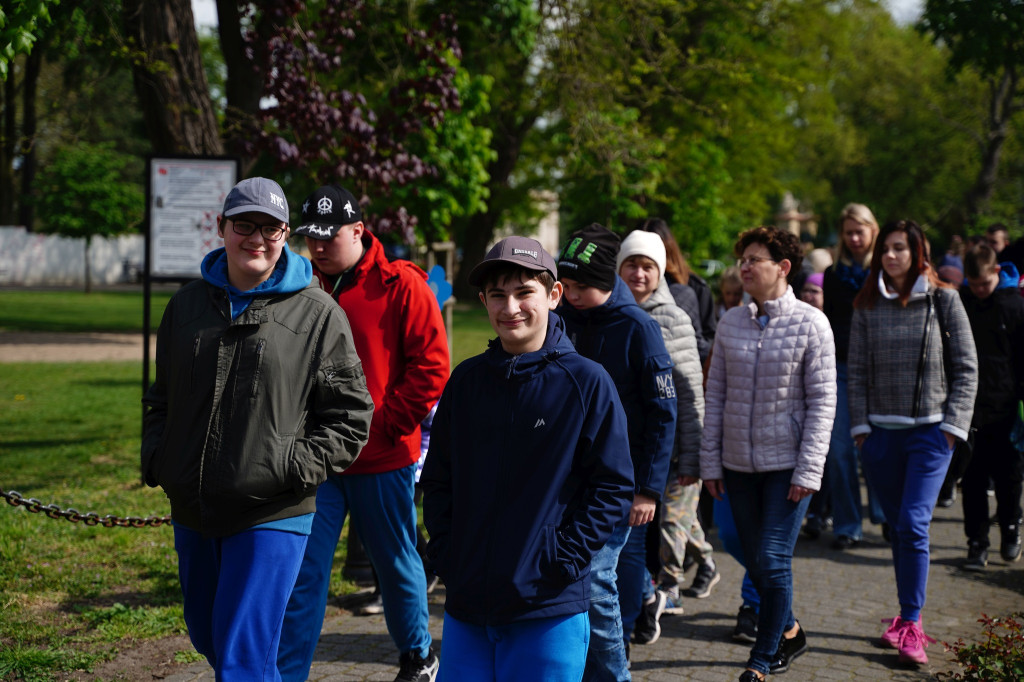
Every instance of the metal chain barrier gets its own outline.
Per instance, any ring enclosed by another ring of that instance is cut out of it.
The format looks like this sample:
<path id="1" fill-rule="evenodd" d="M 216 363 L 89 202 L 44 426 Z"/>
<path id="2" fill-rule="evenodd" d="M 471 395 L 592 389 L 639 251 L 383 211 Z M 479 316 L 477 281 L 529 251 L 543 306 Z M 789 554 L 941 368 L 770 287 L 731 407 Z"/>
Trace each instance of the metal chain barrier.
<path id="1" fill-rule="evenodd" d="M 51 519 L 64 519 L 73 523 L 81 522 L 88 526 L 101 525 L 106 528 L 119 527 L 130 527 L 134 528 L 155 527 L 171 523 L 171 516 L 130 517 L 120 517 L 112 515 L 101 517 L 94 512 L 81 513 L 71 507 L 64 511 L 55 504 L 44 505 L 40 500 L 33 498 L 26 499 L 16 491 L 5 491 L 0 488 L 0 496 L 6 500 L 9 505 L 16 507 L 24 507 L 29 513 L 43 513 Z"/>

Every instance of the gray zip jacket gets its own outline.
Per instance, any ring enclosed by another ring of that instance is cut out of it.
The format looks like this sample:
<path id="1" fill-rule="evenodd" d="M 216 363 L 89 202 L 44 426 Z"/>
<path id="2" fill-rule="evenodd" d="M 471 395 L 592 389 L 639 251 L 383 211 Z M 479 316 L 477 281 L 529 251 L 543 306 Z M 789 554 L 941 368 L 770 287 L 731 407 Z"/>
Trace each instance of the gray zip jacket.
<path id="1" fill-rule="evenodd" d="M 741 472 L 764 472 L 794 469 L 790 483 L 814 490 L 819 490 L 836 408 L 835 347 L 831 327 L 824 313 L 797 299 L 790 286 L 782 297 L 763 303 L 769 320 L 763 329 L 758 322 L 756 302 L 728 310 L 718 323 L 707 382 L 705 419 L 700 459 L 700 476 L 706 480 L 723 479 L 723 469 Z"/>
<path id="2" fill-rule="evenodd" d="M 978 366 L 975 345 L 969 321 L 957 292 L 953 289 L 935 288 L 921 276 L 905 308 L 898 301 L 882 296 L 871 309 L 854 310 L 850 337 L 848 393 L 852 436 L 871 433 L 871 424 L 899 427 L 940 423 L 940 428 L 962 440 L 968 436 L 978 384 Z M 943 340 L 940 336 L 937 309 L 933 308 L 928 328 L 927 352 L 922 377 L 919 408 L 914 416 L 914 403 L 929 297 L 933 297 L 933 306 L 942 306 L 942 316 L 951 350 L 948 378 L 943 363 Z"/>
<path id="3" fill-rule="evenodd" d="M 655 319 L 661 328 L 663 340 L 674 365 L 673 380 L 677 396 L 677 416 L 675 440 L 673 448 L 673 459 L 676 463 L 679 475 L 684 475 L 682 452 L 699 453 L 704 412 L 703 375 L 695 330 L 687 313 L 676 304 L 667 282 L 663 277 L 658 287 L 647 300 L 639 305 Z M 693 471 L 694 476 L 698 475 L 698 471 Z"/>
<path id="4" fill-rule="evenodd" d="M 161 485 L 170 501 L 173 520 L 212 538 L 231 535 L 256 525 L 314 512 L 317 487 L 332 473 L 341 473 L 355 458 L 367 440 L 373 407 L 346 316 L 329 296 L 313 283 L 298 292 L 255 298 L 244 312 L 232 320 L 227 292 L 201 280 L 183 286 L 170 300 L 157 333 L 157 374 L 146 395 L 141 456 L 142 479 L 150 486 Z"/>

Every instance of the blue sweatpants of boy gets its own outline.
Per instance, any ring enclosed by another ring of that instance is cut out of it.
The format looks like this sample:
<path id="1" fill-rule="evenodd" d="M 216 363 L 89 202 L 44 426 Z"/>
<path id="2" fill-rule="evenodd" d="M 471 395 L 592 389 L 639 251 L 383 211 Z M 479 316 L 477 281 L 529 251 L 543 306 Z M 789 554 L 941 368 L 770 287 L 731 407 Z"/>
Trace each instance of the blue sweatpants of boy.
<path id="1" fill-rule="evenodd" d="M 426 658 L 432 641 L 428 628 L 429 615 L 424 567 L 416 549 L 417 523 L 413 481 L 416 464 L 397 470 L 382 473 L 332 476 L 318 488 L 316 503 L 317 508 L 304 558 L 285 617 L 285 626 L 278 657 L 279 666 L 284 682 L 302 682 L 307 679 L 324 620 L 331 571 L 336 547 L 348 513 L 374 568 L 379 583 L 385 618 L 390 634 L 400 653 L 415 651 Z"/>
<path id="2" fill-rule="evenodd" d="M 590 626 L 587 612 L 573 615 L 527 620 L 499 626 L 477 626 L 458 620 L 445 613 L 442 639 L 443 643 L 438 682 L 517 682 L 521 680 L 535 680 L 547 682 L 579 682 L 583 676 L 590 636 Z"/>
<path id="3" fill-rule="evenodd" d="M 891 531 L 891 542 L 901 619 L 916 622 L 925 603 L 930 558 L 929 537 L 930 524 L 935 506 L 952 457 L 952 452 L 938 424 L 902 429 L 888 429 L 875 426 L 862 445 L 861 452 L 866 475 L 873 484 Z"/>
<path id="4" fill-rule="evenodd" d="M 179 525 L 174 525 L 175 546 L 179 559 L 179 575 L 184 601 L 184 616 L 191 640 L 197 651 L 206 657 L 220 682 L 253 681 L 277 682 L 282 679 L 277 668 L 278 648 L 286 606 L 294 585 L 307 540 L 305 535 L 280 530 L 252 529 L 224 538 L 204 538 L 201 533 Z"/>

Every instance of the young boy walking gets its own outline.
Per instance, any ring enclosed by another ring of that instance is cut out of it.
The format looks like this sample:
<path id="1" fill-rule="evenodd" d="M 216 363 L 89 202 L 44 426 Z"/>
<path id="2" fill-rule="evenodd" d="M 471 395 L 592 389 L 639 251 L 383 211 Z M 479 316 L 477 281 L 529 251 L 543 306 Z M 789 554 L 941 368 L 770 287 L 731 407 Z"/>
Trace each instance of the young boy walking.
<path id="1" fill-rule="evenodd" d="M 979 385 L 974 410 L 973 427 L 977 429 L 973 453 L 961 480 L 965 532 L 968 540 L 968 551 L 964 570 L 983 571 L 988 563 L 989 529 L 988 486 L 991 478 L 994 484 L 1001 538 L 1000 554 L 1004 562 L 1016 562 L 1021 556 L 1022 479 L 1024 475 L 1024 456 L 1010 440 L 1010 433 L 1017 418 L 1019 400 L 1024 396 L 1024 301 L 1018 293 L 1018 275 L 1012 263 L 997 263 L 997 253 L 987 244 L 978 244 L 965 255 L 964 266 L 968 284 L 960 292 L 977 347 Z"/>
<path id="2" fill-rule="evenodd" d="M 632 293 L 616 272 L 616 259 L 621 241 L 618 236 L 599 224 L 593 224 L 571 234 L 557 264 L 566 299 L 559 309 L 573 345 L 581 354 L 601 364 L 612 377 L 627 417 L 630 456 L 633 464 L 635 483 L 633 502 L 628 519 L 617 528 L 594 560 L 594 590 L 590 611 L 592 640 L 587 663 L 586 680 L 629 680 L 628 643 L 634 625 L 640 613 L 645 585 L 645 525 L 653 520 L 657 504 L 665 490 L 675 435 L 677 398 L 672 376 L 673 364 L 665 346 L 658 323 L 636 304 Z"/>
<path id="3" fill-rule="evenodd" d="M 424 491 L 424 520 L 430 539 L 427 550 L 428 563 L 447 588 L 439 681 L 535 680 L 578 681 L 583 675 L 590 632 L 587 612 L 591 589 L 591 560 L 614 530 L 625 523 L 633 496 L 632 466 L 629 458 L 626 419 L 612 380 L 600 366 L 578 354 L 567 338 L 562 321 L 552 312 L 563 294 L 554 261 L 535 240 L 512 236 L 496 244 L 468 278 L 477 287 L 497 337 L 485 352 L 458 365 L 445 388 L 432 423 L 430 444 L 420 481 Z"/>

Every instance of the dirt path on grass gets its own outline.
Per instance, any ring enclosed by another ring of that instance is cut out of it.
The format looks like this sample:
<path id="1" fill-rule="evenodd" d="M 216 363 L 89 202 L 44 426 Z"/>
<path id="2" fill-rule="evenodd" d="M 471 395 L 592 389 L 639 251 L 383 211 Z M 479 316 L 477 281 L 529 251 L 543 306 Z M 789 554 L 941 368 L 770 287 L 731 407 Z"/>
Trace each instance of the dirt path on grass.
<path id="1" fill-rule="evenodd" d="M 143 337 L 141 333 L 128 334 L 122 333 L 52 333 L 0 331 L 0 363 L 53 362 L 143 361 Z M 151 358 L 155 356 L 155 334 L 150 337 Z"/>

